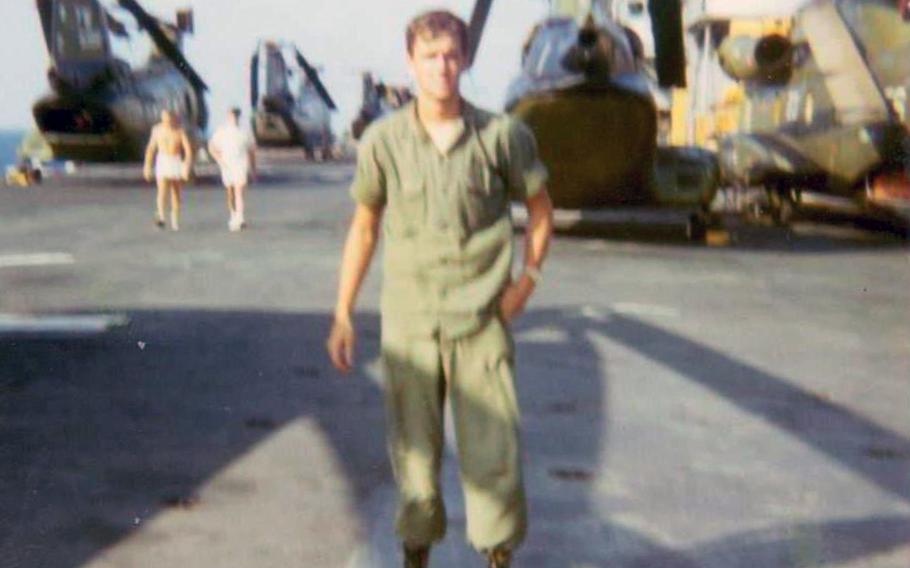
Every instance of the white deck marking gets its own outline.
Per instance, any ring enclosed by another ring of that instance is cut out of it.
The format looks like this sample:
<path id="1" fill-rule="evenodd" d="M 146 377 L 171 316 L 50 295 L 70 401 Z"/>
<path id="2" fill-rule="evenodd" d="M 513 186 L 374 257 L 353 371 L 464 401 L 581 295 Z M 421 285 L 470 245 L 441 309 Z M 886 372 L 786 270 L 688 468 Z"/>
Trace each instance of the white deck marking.
<path id="1" fill-rule="evenodd" d="M 629 302 L 622 302 L 611 305 L 612 312 L 621 315 L 648 316 L 670 318 L 676 318 L 680 317 L 680 311 L 673 307 L 649 304 L 645 304 Z"/>
<path id="2" fill-rule="evenodd" d="M 66 253 L 51 252 L 53 253 L 10 254 L 6 255 L 0 255 L 0 268 L 29 267 L 40 266 L 67 265 L 75 263 L 73 255 Z"/>
<path id="3" fill-rule="evenodd" d="M 123 314 L 50 315 L 30 315 L 4 314 L 0 313 L 0 334 L 43 334 L 52 333 L 75 334 L 96 334 L 103 333 L 113 328 L 126 325 L 129 321 L 128 317 Z"/>

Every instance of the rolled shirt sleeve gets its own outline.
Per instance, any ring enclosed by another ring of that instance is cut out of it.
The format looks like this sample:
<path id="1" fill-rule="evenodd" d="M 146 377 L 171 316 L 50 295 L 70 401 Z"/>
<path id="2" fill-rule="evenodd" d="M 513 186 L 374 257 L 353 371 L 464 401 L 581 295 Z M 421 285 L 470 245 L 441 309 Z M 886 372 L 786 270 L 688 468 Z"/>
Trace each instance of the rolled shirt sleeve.
<path id="1" fill-rule="evenodd" d="M 548 172 L 546 167 L 540 159 L 536 141 L 533 133 L 527 125 L 520 120 L 511 117 L 506 121 L 504 147 L 507 180 L 511 199 L 524 202 L 538 193 L 544 188 L 548 178 Z"/>
<path id="2" fill-rule="evenodd" d="M 350 187 L 350 194 L 356 202 L 372 208 L 384 207 L 386 202 L 386 188 L 385 179 L 377 156 L 378 146 L 375 129 L 368 129 L 364 135 L 358 147 L 356 168 L 353 182 Z"/>

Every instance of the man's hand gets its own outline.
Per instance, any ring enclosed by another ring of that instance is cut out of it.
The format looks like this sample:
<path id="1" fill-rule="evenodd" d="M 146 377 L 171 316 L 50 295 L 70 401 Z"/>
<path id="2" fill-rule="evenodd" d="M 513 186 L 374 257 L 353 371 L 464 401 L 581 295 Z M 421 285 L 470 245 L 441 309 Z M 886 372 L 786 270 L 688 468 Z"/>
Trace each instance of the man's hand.
<path id="1" fill-rule="evenodd" d="M 334 367 L 343 373 L 348 373 L 353 369 L 354 357 L 354 351 L 356 336 L 353 325 L 350 319 L 336 318 L 333 324 L 326 346 L 331 360 Z"/>
<path id="2" fill-rule="evenodd" d="M 143 171 L 143 176 L 146 182 L 152 183 L 153 179 L 153 173 L 151 168 L 149 167 L 145 167 Z"/>
<path id="3" fill-rule="evenodd" d="M 536 194 L 526 200 L 529 217 L 528 227 L 525 234 L 525 271 L 516 282 L 511 282 L 502 294 L 500 302 L 500 315 L 505 323 L 509 324 L 522 313 L 540 278 L 540 268 L 546 256 L 553 230 L 553 210 L 552 203 L 545 188 L 541 188 Z"/>
<path id="4" fill-rule="evenodd" d="M 513 282 L 508 285 L 502 295 L 500 301 L 500 314 L 505 323 L 509 324 L 523 312 L 527 303 L 535 288 L 535 284 L 531 278 L 526 275 L 522 275 L 517 282 Z"/>

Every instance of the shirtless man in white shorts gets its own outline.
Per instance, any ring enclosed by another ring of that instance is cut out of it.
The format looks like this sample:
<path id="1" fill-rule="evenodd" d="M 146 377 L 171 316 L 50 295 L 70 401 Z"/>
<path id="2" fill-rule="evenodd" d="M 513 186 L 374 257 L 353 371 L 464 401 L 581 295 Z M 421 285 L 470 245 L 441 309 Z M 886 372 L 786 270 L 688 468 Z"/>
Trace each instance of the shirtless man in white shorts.
<path id="1" fill-rule="evenodd" d="M 153 176 L 152 166 L 154 160 L 154 178 L 157 182 L 156 218 L 155 225 L 162 230 L 165 226 L 165 211 L 167 199 L 170 195 L 171 211 L 171 228 L 176 232 L 179 228 L 179 219 L 181 199 L 181 192 L 184 182 L 189 179 L 192 166 L 193 150 L 186 131 L 182 128 L 174 112 L 166 109 L 161 111 L 161 122 L 153 128 L 145 155 L 144 178 L 151 183 Z"/>
<path id="2" fill-rule="evenodd" d="M 255 145 L 250 135 L 240 127 L 240 109 L 235 108 L 230 111 L 224 124 L 218 128 L 208 144 L 209 152 L 221 169 L 223 183 L 226 189 L 229 214 L 228 229 L 233 232 L 244 229 L 246 225 L 244 212 L 245 206 L 244 192 L 249 182 L 256 174 L 256 164 Z"/>

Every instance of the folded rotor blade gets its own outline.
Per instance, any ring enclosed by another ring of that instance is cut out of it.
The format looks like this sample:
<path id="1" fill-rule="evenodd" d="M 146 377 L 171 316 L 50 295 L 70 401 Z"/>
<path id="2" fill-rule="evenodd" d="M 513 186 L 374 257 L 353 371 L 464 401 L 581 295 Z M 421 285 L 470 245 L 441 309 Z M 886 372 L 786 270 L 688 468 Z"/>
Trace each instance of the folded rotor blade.
<path id="1" fill-rule="evenodd" d="M 163 31 L 159 20 L 148 13 L 134 0 L 118 0 L 119 5 L 131 13 L 136 19 L 139 25 L 149 34 L 156 46 L 164 56 L 170 59 L 180 73 L 184 75 L 191 84 L 199 91 L 208 91 L 208 86 L 190 64 L 181 51 Z"/>
<path id="2" fill-rule="evenodd" d="M 297 62 L 306 74 L 308 79 L 315 87 L 319 95 L 331 110 L 338 110 L 335 104 L 321 80 L 317 72 L 308 62 L 304 57 L 299 50 L 295 50 Z"/>
<path id="3" fill-rule="evenodd" d="M 468 66 L 472 65 L 479 47 L 483 32 L 492 4 L 492 0 L 476 0 L 468 27 Z"/>

